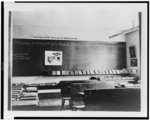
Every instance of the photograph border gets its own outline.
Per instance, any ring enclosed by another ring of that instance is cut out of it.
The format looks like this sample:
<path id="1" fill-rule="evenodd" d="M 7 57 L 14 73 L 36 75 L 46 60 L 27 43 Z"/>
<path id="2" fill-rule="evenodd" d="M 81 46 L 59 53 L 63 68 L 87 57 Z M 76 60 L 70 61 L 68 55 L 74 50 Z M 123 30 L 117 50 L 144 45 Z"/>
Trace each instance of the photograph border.
<path id="1" fill-rule="evenodd" d="M 143 3 L 147 4 L 147 34 L 147 52 L 147 117 L 111 117 L 111 119 L 149 119 L 149 80 L 148 82 L 149 78 L 149 1 L 15 1 L 15 3 Z M 1 117 L 3 120 L 4 116 L 4 51 L 4 31 L 4 2 L 1 2 Z M 61 119 L 59 118 L 64 119 L 110 119 L 110 117 L 29 117 L 25 116 L 23 117 L 19 117 L 15 116 L 14 119 Z"/>

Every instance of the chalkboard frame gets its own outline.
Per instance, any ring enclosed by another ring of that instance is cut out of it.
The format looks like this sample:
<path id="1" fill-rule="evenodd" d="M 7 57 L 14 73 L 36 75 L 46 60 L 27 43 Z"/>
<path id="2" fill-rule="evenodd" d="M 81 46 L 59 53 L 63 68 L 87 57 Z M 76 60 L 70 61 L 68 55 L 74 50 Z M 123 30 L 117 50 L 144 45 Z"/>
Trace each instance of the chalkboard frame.
<path id="1" fill-rule="evenodd" d="M 104 42 L 104 41 L 73 41 L 73 40 L 49 40 L 47 39 L 46 41 L 45 39 L 19 39 L 19 38 L 15 38 L 13 39 L 13 53 L 15 53 L 15 49 L 19 51 L 19 45 L 21 50 L 26 48 L 25 47 L 29 47 L 27 50 L 28 51 L 31 52 L 32 51 L 32 49 L 29 50 L 30 47 L 31 47 L 29 44 L 33 45 L 32 44 L 37 44 L 35 46 L 32 46 L 33 50 L 35 48 L 37 50 L 41 49 L 41 51 L 40 50 L 38 54 L 41 55 L 41 58 L 40 57 L 41 61 L 38 63 L 37 64 L 39 64 L 39 67 L 36 66 L 33 66 L 33 64 L 30 64 L 31 66 L 28 66 L 31 67 L 31 69 L 34 67 L 35 67 L 36 70 L 35 70 L 34 74 L 31 74 L 28 70 L 31 70 L 29 68 L 26 68 L 26 70 L 24 70 L 24 71 L 21 69 L 21 70 L 19 70 L 20 68 L 19 64 L 21 64 L 21 63 L 17 63 L 17 67 L 16 67 L 16 64 L 14 64 L 14 60 L 13 60 L 13 76 L 52 76 L 52 70 L 56 70 L 57 71 L 58 70 L 62 71 L 62 70 L 88 70 L 88 69 L 77 69 L 77 67 L 75 66 L 74 69 L 71 69 L 69 68 L 69 69 L 66 68 L 70 65 L 65 63 L 64 61 L 68 61 L 74 59 L 68 58 L 66 59 L 66 57 L 64 57 L 65 56 L 69 54 L 72 54 L 72 52 L 70 52 L 71 50 L 69 47 L 72 45 L 73 46 L 73 50 L 77 52 L 82 48 L 82 46 L 85 47 L 85 44 L 86 44 L 86 47 L 88 49 L 89 46 L 92 45 L 92 47 L 91 50 L 95 49 L 96 47 L 99 47 L 100 45 L 103 45 L 103 46 L 115 46 L 122 49 L 123 50 L 123 53 L 120 54 L 122 55 L 121 57 L 118 57 L 117 60 L 118 60 L 118 62 L 122 61 L 123 60 L 123 65 L 120 66 L 116 66 L 116 69 L 123 69 L 123 68 L 126 68 L 126 56 L 125 55 L 126 54 L 126 43 L 125 42 Z M 44 54 L 43 55 L 44 51 L 49 51 L 50 50 L 52 51 L 54 50 L 54 51 L 62 51 L 63 53 L 65 55 L 63 56 L 63 61 L 62 64 L 63 64 L 63 66 L 50 66 L 51 67 L 51 69 L 49 69 L 49 66 L 46 66 L 44 65 Z M 51 46 L 51 45 L 55 45 L 55 47 L 54 48 L 49 48 L 49 46 Z M 48 47 L 42 48 L 42 46 L 48 46 Z M 21 73 L 21 70 L 22 70 L 24 73 Z M 23 68 L 23 66 L 25 66 L 25 65 L 20 66 Z M 120 52 L 120 50 L 118 50 L 117 52 Z M 35 53 L 32 53 L 33 56 Z M 18 44 L 18 46 L 15 45 Z M 38 45 L 38 44 L 41 44 L 41 45 Z M 17 73 L 19 71 L 20 73 Z M 80 45 L 80 47 L 78 45 Z M 32 60 L 31 62 L 33 62 Z M 27 63 L 26 65 L 28 65 Z M 66 66 L 65 68 L 64 66 Z M 40 69 L 39 71 L 38 69 Z M 123 56 L 123 58 L 122 57 Z M 17 70 L 18 69 L 18 71 Z"/>

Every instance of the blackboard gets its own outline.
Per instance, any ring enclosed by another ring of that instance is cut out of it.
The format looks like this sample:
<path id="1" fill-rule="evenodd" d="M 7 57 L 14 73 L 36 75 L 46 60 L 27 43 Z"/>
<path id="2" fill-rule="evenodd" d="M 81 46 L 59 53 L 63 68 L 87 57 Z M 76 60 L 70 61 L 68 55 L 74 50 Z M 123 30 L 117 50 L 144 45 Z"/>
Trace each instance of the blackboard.
<path id="1" fill-rule="evenodd" d="M 53 70 L 90 70 L 97 69 L 101 70 L 114 69 L 119 69 L 126 68 L 126 45 L 124 42 L 120 42 L 112 43 L 108 42 L 88 41 L 73 41 L 65 40 L 67 41 L 61 40 L 47 40 L 27 39 L 13 39 L 13 76 L 43 76 L 48 75 L 47 73 Z M 45 66 L 44 63 L 44 55 L 45 51 L 62 51 L 63 55 L 62 59 L 63 59 L 62 65 L 60 66 Z"/>

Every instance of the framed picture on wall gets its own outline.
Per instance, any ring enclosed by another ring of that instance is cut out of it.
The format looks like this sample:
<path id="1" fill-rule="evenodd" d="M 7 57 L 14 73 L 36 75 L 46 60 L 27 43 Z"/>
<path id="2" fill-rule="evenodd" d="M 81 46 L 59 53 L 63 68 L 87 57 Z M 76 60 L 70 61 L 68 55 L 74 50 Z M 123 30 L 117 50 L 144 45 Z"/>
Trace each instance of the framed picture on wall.
<path id="1" fill-rule="evenodd" d="M 135 59 L 131 59 L 131 67 L 137 67 L 137 59 L 133 58 Z"/>
<path id="2" fill-rule="evenodd" d="M 62 65 L 62 51 L 45 51 L 45 65 L 50 65 L 55 66 Z"/>
<path id="3" fill-rule="evenodd" d="M 135 58 L 136 57 L 135 46 L 130 46 L 129 49 L 130 54 L 130 58 Z"/>

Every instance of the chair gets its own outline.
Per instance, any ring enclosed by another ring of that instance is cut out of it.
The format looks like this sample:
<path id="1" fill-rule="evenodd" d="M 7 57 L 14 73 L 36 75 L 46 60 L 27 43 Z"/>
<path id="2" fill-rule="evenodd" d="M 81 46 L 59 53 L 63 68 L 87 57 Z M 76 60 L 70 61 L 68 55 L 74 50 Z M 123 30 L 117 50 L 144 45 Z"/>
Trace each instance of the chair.
<path id="1" fill-rule="evenodd" d="M 87 75 L 87 74 L 86 70 L 82 70 L 83 75 Z"/>
<path id="2" fill-rule="evenodd" d="M 66 73 L 63 69 L 62 71 L 62 75 L 66 75 Z"/>
<path id="3" fill-rule="evenodd" d="M 69 71 L 69 75 L 74 75 L 74 72 L 73 71 Z"/>
<path id="4" fill-rule="evenodd" d="M 65 71 L 65 75 L 69 75 L 69 71 Z"/>
<path id="5" fill-rule="evenodd" d="M 90 72 L 93 76 L 95 74 L 94 70 L 90 70 Z"/>
<path id="6" fill-rule="evenodd" d="M 62 107 L 61 107 L 63 111 L 65 108 L 65 102 L 68 101 L 69 101 L 69 107 L 71 107 L 71 84 L 74 83 L 81 83 L 89 81 L 90 80 L 81 80 L 75 81 L 76 80 L 72 81 L 60 81 L 58 84 L 58 86 L 61 90 L 62 103 Z"/>
<path id="7" fill-rule="evenodd" d="M 76 69 L 75 74 L 75 75 L 79 75 L 79 73 Z"/>
<path id="8" fill-rule="evenodd" d="M 91 82 L 83 83 L 72 83 L 71 88 L 71 104 L 72 110 L 82 110 L 80 109 L 84 110 L 85 108 L 84 100 L 83 98 L 84 94 L 84 90 L 91 89 L 105 89 L 103 88 L 108 89 L 115 88 L 114 84 L 112 82 L 96 81 L 89 81 Z"/>
<path id="9" fill-rule="evenodd" d="M 79 75 L 82 75 L 81 69 L 79 72 L 78 70 Z"/>
<path id="10" fill-rule="evenodd" d="M 57 71 L 52 71 L 52 75 L 55 75 L 53 76 L 57 75 Z"/>
<path id="11" fill-rule="evenodd" d="M 94 70 L 95 74 L 98 75 L 99 73 L 99 71 L 98 70 Z"/>
<path id="12" fill-rule="evenodd" d="M 90 70 L 86 70 L 87 75 L 90 75 L 91 74 Z"/>
<path id="13" fill-rule="evenodd" d="M 58 76 L 62 74 L 61 73 L 60 71 L 57 71 L 57 74 Z"/>
<path id="14" fill-rule="evenodd" d="M 65 102 L 68 101 L 69 103 L 69 107 L 71 107 L 71 97 L 62 97 L 62 103 L 61 110 L 64 110 L 65 108 Z"/>

